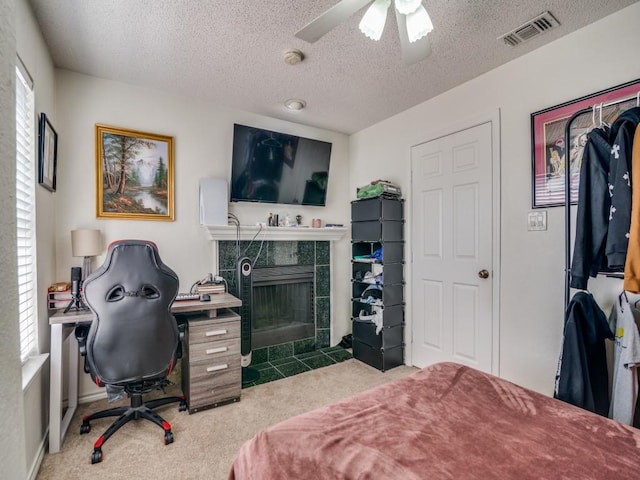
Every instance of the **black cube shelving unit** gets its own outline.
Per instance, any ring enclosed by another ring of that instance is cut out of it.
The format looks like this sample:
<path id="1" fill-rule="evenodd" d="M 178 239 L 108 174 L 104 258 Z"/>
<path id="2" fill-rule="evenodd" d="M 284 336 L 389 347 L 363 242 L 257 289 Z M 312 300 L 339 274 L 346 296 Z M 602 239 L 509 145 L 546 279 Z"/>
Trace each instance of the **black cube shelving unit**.
<path id="1" fill-rule="evenodd" d="M 398 197 L 381 196 L 373 198 L 356 200 L 351 202 L 352 284 L 352 315 L 353 357 L 383 371 L 404 364 L 404 289 L 403 270 L 404 266 L 403 207 L 403 200 Z"/>

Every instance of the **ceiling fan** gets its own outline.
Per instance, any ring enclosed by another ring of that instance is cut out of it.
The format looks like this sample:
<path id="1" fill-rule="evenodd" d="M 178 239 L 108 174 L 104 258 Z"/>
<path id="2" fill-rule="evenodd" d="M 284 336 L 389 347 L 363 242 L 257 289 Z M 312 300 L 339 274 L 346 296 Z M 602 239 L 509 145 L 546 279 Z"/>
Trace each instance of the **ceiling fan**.
<path id="1" fill-rule="evenodd" d="M 367 4 L 371 3 L 360 23 L 359 28 L 368 37 L 375 40 L 379 39 L 383 30 L 391 0 L 342 0 L 316 18 L 296 33 L 296 37 L 312 44 Z M 406 65 L 411 65 L 427 58 L 431 52 L 430 44 L 427 35 L 433 28 L 430 18 L 422 4 L 422 0 L 393 0 L 401 45 L 403 59 Z"/>

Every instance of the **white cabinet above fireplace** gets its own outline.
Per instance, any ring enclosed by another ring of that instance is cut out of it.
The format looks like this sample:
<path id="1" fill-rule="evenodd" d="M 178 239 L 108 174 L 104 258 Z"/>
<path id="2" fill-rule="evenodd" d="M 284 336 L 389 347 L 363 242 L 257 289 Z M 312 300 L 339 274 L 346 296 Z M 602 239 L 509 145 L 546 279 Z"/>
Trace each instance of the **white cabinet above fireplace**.
<path id="1" fill-rule="evenodd" d="M 254 225 L 237 227 L 233 225 L 222 226 L 204 225 L 209 240 L 216 241 L 235 241 L 238 237 L 238 230 L 239 232 L 240 240 L 250 240 L 255 239 L 260 241 L 264 238 L 267 241 L 336 241 L 342 239 L 349 229 L 345 227 L 312 228 L 308 227 L 270 227 Z"/>

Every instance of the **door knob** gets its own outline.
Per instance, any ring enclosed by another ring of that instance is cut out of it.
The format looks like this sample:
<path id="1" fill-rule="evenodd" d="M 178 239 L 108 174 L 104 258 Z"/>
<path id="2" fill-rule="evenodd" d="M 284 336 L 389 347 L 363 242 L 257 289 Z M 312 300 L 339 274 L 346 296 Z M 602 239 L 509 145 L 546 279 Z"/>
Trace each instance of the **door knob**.
<path id="1" fill-rule="evenodd" d="M 486 279 L 489 277 L 489 273 L 488 270 L 484 269 L 483 269 L 478 272 L 478 276 L 482 279 Z"/>

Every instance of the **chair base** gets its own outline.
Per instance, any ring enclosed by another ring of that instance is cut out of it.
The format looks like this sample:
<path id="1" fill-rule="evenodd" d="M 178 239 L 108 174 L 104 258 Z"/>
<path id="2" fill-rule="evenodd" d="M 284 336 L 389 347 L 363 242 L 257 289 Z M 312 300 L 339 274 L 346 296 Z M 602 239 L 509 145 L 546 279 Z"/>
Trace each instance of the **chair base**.
<path id="1" fill-rule="evenodd" d="M 94 449 L 91 458 L 91 463 L 93 464 L 101 462 L 103 457 L 102 448 L 103 444 L 118 430 L 124 425 L 132 420 L 146 419 L 161 427 L 164 431 L 164 436 L 165 446 L 173 442 L 173 435 L 171 431 L 171 425 L 155 412 L 154 409 L 167 404 L 179 402 L 179 411 L 184 411 L 187 409 L 186 398 L 182 396 L 165 397 L 143 402 L 141 393 L 130 393 L 130 406 L 117 407 L 97 412 L 87 416 L 83 417 L 80 429 L 80 434 L 85 434 L 91 431 L 90 421 L 101 418 L 117 416 L 120 417 L 112 423 L 98 439 L 94 444 Z"/>

